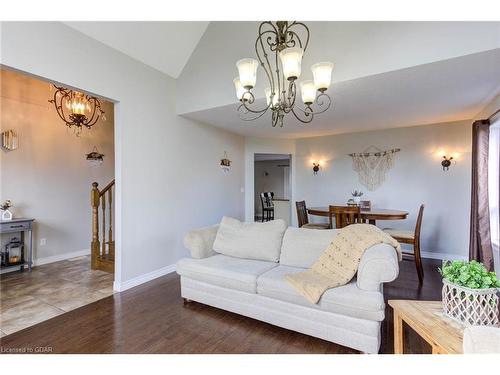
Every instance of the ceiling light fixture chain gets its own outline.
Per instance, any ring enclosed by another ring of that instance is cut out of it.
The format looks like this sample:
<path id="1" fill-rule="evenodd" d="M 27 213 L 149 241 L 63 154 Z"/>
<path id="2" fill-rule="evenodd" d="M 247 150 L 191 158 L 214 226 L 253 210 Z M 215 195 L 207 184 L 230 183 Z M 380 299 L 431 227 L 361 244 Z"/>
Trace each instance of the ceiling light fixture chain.
<path id="1" fill-rule="evenodd" d="M 257 59 L 247 58 L 239 60 L 236 64 L 240 75 L 234 81 L 237 96 L 241 103 L 238 107 L 238 112 L 241 119 L 245 121 L 253 121 L 263 116 L 268 110 L 272 111 L 271 122 L 273 127 L 283 127 L 285 115 L 291 113 L 302 123 L 310 123 L 316 114 L 321 114 L 330 108 L 332 102 L 330 96 L 325 93 L 331 82 L 332 63 L 326 62 L 317 63 L 312 66 L 314 81 L 302 81 L 300 85 L 302 101 L 305 107 L 301 108 L 297 103 L 297 81 L 300 76 L 302 59 L 309 43 L 310 34 L 308 28 L 304 23 L 298 22 L 278 21 L 274 23 L 270 21 L 260 23 L 258 36 L 255 43 L 255 50 Z M 269 85 L 265 90 L 267 105 L 262 108 L 252 108 L 255 101 L 255 96 L 252 90 L 255 86 L 257 69 L 259 65 L 264 69 Z M 319 108 L 313 109 L 314 103 Z M 274 58 L 269 58 L 274 54 Z"/>

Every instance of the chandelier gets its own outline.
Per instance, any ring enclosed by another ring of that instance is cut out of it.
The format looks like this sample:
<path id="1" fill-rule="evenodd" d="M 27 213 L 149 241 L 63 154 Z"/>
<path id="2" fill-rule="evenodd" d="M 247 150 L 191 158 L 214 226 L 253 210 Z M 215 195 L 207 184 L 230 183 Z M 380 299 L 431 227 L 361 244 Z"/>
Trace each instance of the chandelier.
<path id="1" fill-rule="evenodd" d="M 315 63 L 311 68 L 314 80 L 304 80 L 300 82 L 300 95 L 304 108 L 299 105 L 297 98 L 297 83 L 301 73 L 301 67 L 303 55 L 307 48 L 309 41 L 309 30 L 306 25 L 300 22 L 279 21 L 274 23 L 267 20 L 259 25 L 259 33 L 255 43 L 255 50 L 257 59 L 247 58 L 239 60 L 236 64 L 239 74 L 233 81 L 235 86 L 237 98 L 241 103 L 238 107 L 239 118 L 246 121 L 253 121 L 263 116 L 267 111 L 271 110 L 272 127 L 278 126 L 283 127 L 283 120 L 286 114 L 292 113 L 301 123 L 308 123 L 312 121 L 315 115 L 325 112 L 331 106 L 331 99 L 326 92 L 331 83 L 331 75 L 334 63 L 326 62 Z M 255 97 L 252 91 L 256 83 L 258 65 L 264 69 L 268 85 L 265 89 L 265 94 L 267 105 L 262 108 L 254 108 Z"/>
<path id="2" fill-rule="evenodd" d="M 54 105 L 59 116 L 69 128 L 76 127 L 76 134 L 80 135 L 83 126 L 89 129 L 96 124 L 99 119 L 106 120 L 105 113 L 102 109 L 99 99 L 94 96 L 90 96 L 80 92 L 71 90 L 54 85 L 55 90 L 53 98 L 48 101 Z"/>

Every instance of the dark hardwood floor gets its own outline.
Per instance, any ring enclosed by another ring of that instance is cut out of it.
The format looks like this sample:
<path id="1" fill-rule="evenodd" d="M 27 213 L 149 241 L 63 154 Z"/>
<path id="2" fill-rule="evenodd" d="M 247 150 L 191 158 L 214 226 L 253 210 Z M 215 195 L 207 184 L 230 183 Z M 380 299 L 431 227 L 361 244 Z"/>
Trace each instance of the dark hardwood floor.
<path id="1" fill-rule="evenodd" d="M 173 273 L 124 292 L 100 300 L 0 339 L 1 353 L 15 349 L 29 351 L 40 347 L 55 353 L 358 353 L 355 350 L 274 326 L 245 317 L 194 302 L 184 306 L 180 297 L 179 277 Z M 418 280 L 414 265 L 411 261 L 403 261 L 398 279 L 384 287 L 385 299 L 407 299 L 440 300 L 441 280 L 437 271 L 440 261 L 424 260 L 425 279 L 422 287 L 418 288 Z M 386 319 L 382 326 L 382 338 L 381 353 L 393 353 L 391 308 L 387 306 Z M 406 327 L 405 351 L 412 353 L 430 353 L 430 349 L 424 341 Z"/>

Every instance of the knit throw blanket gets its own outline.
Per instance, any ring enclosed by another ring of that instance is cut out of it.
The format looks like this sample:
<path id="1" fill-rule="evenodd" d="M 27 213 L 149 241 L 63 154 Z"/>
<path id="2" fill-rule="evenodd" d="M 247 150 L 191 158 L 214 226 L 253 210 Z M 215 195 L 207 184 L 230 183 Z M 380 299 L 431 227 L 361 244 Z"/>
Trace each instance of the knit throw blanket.
<path id="1" fill-rule="evenodd" d="M 379 243 L 385 243 L 394 247 L 398 254 L 399 261 L 402 258 L 401 247 L 399 243 L 389 235 L 373 225 L 367 224 L 353 224 L 339 230 L 337 235 L 333 239 L 330 245 L 310 269 L 299 273 L 286 275 L 286 279 L 296 290 L 307 298 L 312 303 L 317 303 L 323 294 L 327 289 L 344 285 L 350 281 L 356 273 L 362 256 L 365 250 Z"/>

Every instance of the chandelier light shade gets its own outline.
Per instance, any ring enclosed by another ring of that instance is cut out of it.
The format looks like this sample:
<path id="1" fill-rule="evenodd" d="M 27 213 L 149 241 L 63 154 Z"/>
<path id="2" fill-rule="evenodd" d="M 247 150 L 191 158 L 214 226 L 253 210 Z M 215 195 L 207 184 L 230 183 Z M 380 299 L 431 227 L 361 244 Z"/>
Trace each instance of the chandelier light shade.
<path id="1" fill-rule="evenodd" d="M 106 120 L 105 113 L 101 108 L 101 104 L 98 98 L 76 91 L 53 85 L 55 89 L 53 99 L 48 101 L 54 105 L 57 113 L 69 128 L 76 127 L 75 131 L 77 135 L 80 135 L 81 131 L 84 126 L 89 129 L 96 124 L 99 119 Z"/>
<path id="2" fill-rule="evenodd" d="M 270 87 L 269 87 L 265 89 L 265 94 L 268 107 L 269 106 L 272 100 L 272 107 L 276 107 L 278 105 L 279 101 L 279 95 L 273 92 L 272 91 Z"/>
<path id="3" fill-rule="evenodd" d="M 299 78 L 301 73 L 301 66 L 303 54 L 303 49 L 296 47 L 294 48 L 286 48 L 279 53 L 280 60 L 283 68 L 283 74 L 286 80 L 290 81 L 295 80 Z"/>
<path id="4" fill-rule="evenodd" d="M 239 74 L 239 79 L 242 86 L 246 89 L 251 89 L 255 87 L 258 64 L 257 60 L 250 58 L 246 58 L 238 61 L 236 64 Z"/>
<path id="5" fill-rule="evenodd" d="M 322 92 L 326 91 L 329 87 L 331 83 L 331 76 L 334 64 L 329 62 L 321 62 L 314 64 L 311 68 L 313 75 L 315 88 L 319 91 Z"/>
<path id="6" fill-rule="evenodd" d="M 314 101 L 316 98 L 316 89 L 313 81 L 309 80 L 305 81 L 302 81 L 300 85 L 301 89 L 301 94 L 302 100 L 305 105 L 311 105 Z"/>
<path id="7" fill-rule="evenodd" d="M 245 94 L 245 89 L 241 84 L 240 80 L 238 77 L 234 79 L 233 82 L 235 86 L 236 91 L 236 95 L 238 99 L 238 100 L 242 100 L 243 96 L 244 92 Z"/>
<path id="8" fill-rule="evenodd" d="M 327 62 L 321 62 L 313 65 L 311 69 L 314 80 L 305 80 L 300 83 L 301 99 L 305 106 L 302 108 L 297 100 L 297 84 L 302 72 L 302 60 L 309 43 L 309 30 L 304 23 L 283 21 L 273 22 L 267 21 L 260 24 L 254 50 L 258 59 L 246 58 L 239 60 L 236 64 L 240 76 L 234 80 L 237 98 L 242 102 L 238 107 L 239 116 L 242 120 L 249 121 L 255 120 L 261 117 L 270 109 L 272 126 L 278 126 L 283 127 L 285 116 L 291 113 L 298 120 L 303 123 L 308 123 L 312 121 L 315 115 L 325 112 L 331 105 L 331 98 L 326 92 L 330 86 L 333 63 Z M 258 108 L 253 91 L 257 80 L 257 68 L 259 64 L 262 68 L 268 81 L 264 91 L 266 102 L 266 107 Z"/>

